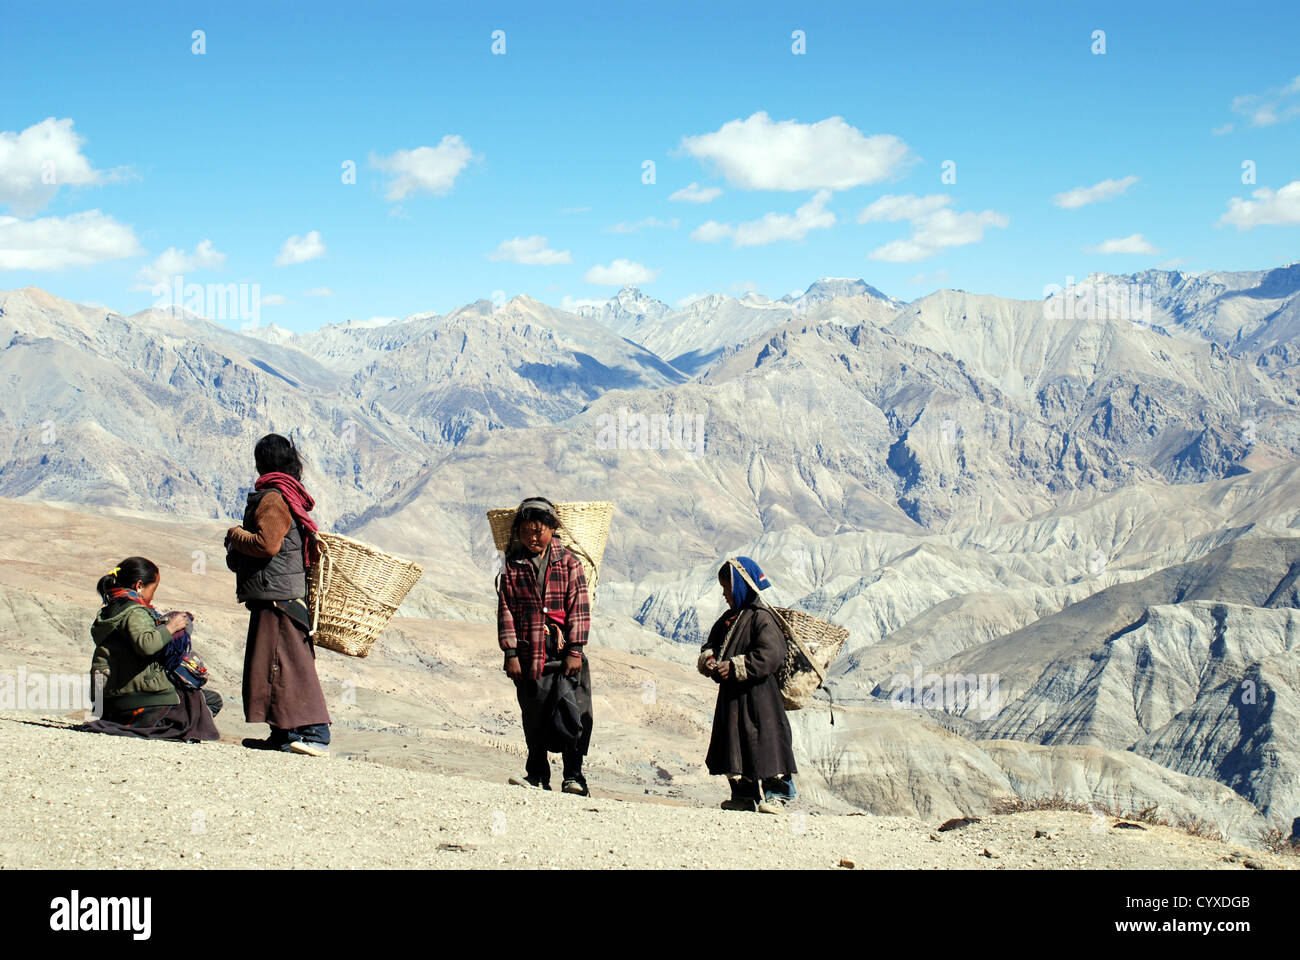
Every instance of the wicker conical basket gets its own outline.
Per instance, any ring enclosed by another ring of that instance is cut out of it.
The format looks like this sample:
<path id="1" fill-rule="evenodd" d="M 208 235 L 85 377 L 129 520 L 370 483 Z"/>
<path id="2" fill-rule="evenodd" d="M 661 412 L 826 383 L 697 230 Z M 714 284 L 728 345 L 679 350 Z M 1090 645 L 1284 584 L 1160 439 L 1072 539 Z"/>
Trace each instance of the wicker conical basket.
<path id="1" fill-rule="evenodd" d="M 350 656 L 365 657 L 423 571 L 419 564 L 392 556 L 362 542 L 337 534 L 317 533 L 321 557 L 310 569 L 307 604 L 312 616 L 311 638 L 318 645 Z"/>
<path id="2" fill-rule="evenodd" d="M 822 678 L 848 638 L 850 632 L 842 627 L 815 617 L 803 611 L 790 608 L 772 608 L 783 622 L 783 632 L 796 635 L 798 642 L 788 642 L 786 660 L 778 672 L 778 679 L 787 711 L 802 708 L 822 684 Z"/>
<path id="3" fill-rule="evenodd" d="M 787 639 L 787 653 L 785 662 L 778 671 L 778 679 L 786 710 L 802 709 L 825 681 L 828 668 L 850 635 L 847 629 L 797 609 L 774 607 L 764 601 L 758 587 L 737 560 L 729 558 L 728 562 L 750 588 L 761 605 L 773 613 Z"/>
<path id="4" fill-rule="evenodd" d="M 596 584 L 607 541 L 615 504 L 607 501 L 587 501 L 583 502 L 561 502 L 555 504 L 560 526 L 556 533 L 563 544 L 573 550 L 582 564 L 590 598 L 594 602 Z M 486 511 L 496 548 L 503 552 L 509 549 L 511 528 L 517 508 L 511 507 Z"/>

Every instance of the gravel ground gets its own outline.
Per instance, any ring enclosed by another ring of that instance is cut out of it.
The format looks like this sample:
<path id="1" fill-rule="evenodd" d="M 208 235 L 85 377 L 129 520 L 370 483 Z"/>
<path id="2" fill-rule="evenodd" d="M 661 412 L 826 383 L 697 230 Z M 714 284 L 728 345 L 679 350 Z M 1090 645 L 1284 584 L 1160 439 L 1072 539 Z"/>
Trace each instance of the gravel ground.
<path id="1" fill-rule="evenodd" d="M 360 761 L 328 760 L 247 750 L 227 743 L 175 744 L 87 734 L 27 715 L 0 715 L 0 750 L 7 760 L 0 775 L 0 866 L 7 868 L 500 868 L 846 868 L 1203 868 L 1212 869 L 1295 868 L 1296 860 L 1197 838 L 1167 828 L 1121 829 L 1088 815 L 1044 812 L 992 817 L 958 830 L 936 833 L 938 825 L 908 818 L 803 813 L 796 806 L 781 817 L 603 797 L 584 798 Z"/>

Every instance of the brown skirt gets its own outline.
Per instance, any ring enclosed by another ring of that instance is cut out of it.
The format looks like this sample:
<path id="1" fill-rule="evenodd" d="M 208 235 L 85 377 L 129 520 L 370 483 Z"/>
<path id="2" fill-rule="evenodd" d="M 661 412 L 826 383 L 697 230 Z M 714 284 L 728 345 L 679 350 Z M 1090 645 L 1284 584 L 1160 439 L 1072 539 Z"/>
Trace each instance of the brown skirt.
<path id="1" fill-rule="evenodd" d="M 330 722 L 323 692 L 316 672 L 314 646 L 304 629 L 287 614 L 273 605 L 249 603 L 251 613 L 244 662 L 242 693 L 245 716 L 248 723 L 267 723 L 273 727 L 287 729 Z"/>
<path id="2" fill-rule="evenodd" d="M 86 731 L 116 735 L 155 739 L 213 741 L 220 738 L 212 714 L 202 690 L 178 690 L 180 703 L 117 711 L 106 709 L 104 716 L 85 725 Z"/>

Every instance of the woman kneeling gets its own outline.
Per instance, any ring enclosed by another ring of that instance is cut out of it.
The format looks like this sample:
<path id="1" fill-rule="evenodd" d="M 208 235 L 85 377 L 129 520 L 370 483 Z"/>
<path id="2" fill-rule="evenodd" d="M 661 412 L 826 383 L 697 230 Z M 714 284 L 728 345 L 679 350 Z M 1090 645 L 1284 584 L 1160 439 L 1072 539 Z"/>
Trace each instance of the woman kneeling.
<path id="1" fill-rule="evenodd" d="M 194 618 L 186 612 L 159 613 L 152 605 L 161 577 L 157 566 L 144 557 L 127 557 L 96 584 L 103 605 L 91 629 L 95 647 L 91 671 L 91 687 L 102 715 L 85 727 L 94 732 L 150 738 L 196 741 L 219 739 L 213 718 L 222 706 L 221 696 L 191 683 L 203 669 L 189 654 L 189 637 Z M 170 672 L 165 664 L 178 668 Z"/>

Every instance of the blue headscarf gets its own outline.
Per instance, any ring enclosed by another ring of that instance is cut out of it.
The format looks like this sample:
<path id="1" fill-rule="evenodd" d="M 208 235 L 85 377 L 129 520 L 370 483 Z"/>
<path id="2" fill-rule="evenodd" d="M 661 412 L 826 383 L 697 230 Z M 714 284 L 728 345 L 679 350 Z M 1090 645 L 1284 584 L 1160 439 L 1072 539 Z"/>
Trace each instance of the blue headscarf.
<path id="1" fill-rule="evenodd" d="M 731 592 L 736 604 L 737 609 L 744 607 L 753 597 L 753 592 L 748 585 L 731 564 L 727 562 L 726 567 L 731 576 L 730 584 Z M 746 572 L 760 591 L 767 589 L 772 585 L 756 562 L 749 557 L 739 556 L 734 558 Z"/>

